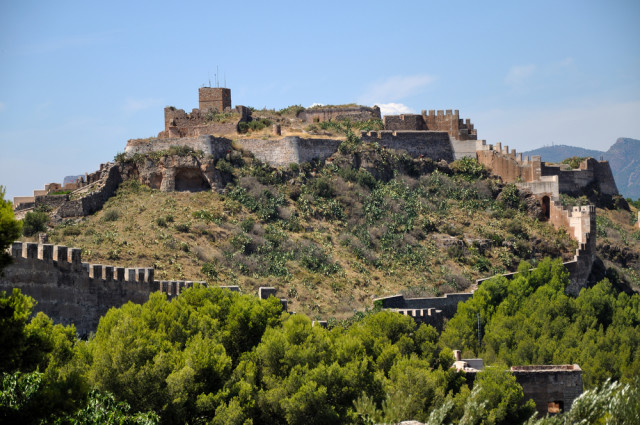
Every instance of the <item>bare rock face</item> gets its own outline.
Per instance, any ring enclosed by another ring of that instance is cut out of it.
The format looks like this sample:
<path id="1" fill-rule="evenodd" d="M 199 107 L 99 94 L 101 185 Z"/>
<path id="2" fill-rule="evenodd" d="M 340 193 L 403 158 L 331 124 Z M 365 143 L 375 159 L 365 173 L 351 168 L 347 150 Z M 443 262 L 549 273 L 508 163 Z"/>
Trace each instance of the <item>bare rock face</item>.
<path id="1" fill-rule="evenodd" d="M 185 156 L 172 155 L 163 157 L 156 161 L 148 159 L 141 163 L 137 164 L 129 171 L 130 175 L 137 176 L 140 182 L 152 188 L 167 192 L 174 191 L 184 191 L 195 192 L 222 189 L 226 183 L 227 179 L 220 171 L 215 168 L 215 161 L 209 158 L 201 159 L 191 155 Z"/>

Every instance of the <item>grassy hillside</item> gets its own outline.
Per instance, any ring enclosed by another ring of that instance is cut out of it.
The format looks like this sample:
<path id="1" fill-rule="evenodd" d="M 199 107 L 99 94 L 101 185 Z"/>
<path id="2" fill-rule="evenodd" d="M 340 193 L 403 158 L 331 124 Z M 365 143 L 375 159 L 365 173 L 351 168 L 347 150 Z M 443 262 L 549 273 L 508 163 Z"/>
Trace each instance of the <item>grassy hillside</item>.
<path id="1" fill-rule="evenodd" d="M 379 147 L 356 145 L 347 146 L 327 164 L 292 165 L 289 169 L 273 169 L 249 157 L 238 154 L 219 162 L 217 166 L 232 174 L 234 181 L 223 194 L 212 192 L 188 193 L 163 193 L 140 185 L 135 181 L 125 182 L 99 213 L 77 221 L 67 221 L 50 231 L 51 242 L 83 248 L 84 261 L 125 266 L 154 266 L 157 279 L 206 280 L 213 284 L 237 285 L 252 294 L 258 286 L 275 286 L 290 302 L 290 309 L 320 318 L 346 318 L 356 309 L 372 306 L 372 298 L 401 292 L 410 296 L 426 296 L 468 290 L 476 278 L 514 270 L 521 259 L 537 260 L 546 256 L 572 258 L 576 245 L 566 234 L 529 216 L 524 202 L 513 185 L 503 186 L 498 179 L 492 178 L 473 160 L 457 162 L 449 166 L 422 159 L 413 159 Z"/>

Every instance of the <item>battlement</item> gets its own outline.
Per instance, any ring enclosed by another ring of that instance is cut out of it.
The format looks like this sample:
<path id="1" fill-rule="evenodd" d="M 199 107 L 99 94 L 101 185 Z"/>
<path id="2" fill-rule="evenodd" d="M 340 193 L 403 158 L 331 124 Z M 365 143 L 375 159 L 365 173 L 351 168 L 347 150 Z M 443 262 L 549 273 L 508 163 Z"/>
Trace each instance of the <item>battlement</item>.
<path id="1" fill-rule="evenodd" d="M 196 284 L 207 286 L 205 281 L 154 280 L 154 269 L 149 267 L 126 268 L 109 265 L 87 263 L 82 261 L 82 250 L 59 245 L 24 242 L 14 242 L 7 251 L 14 260 L 4 271 L 0 279 L 0 290 L 10 290 L 17 287 L 25 294 L 31 296 L 38 301 L 35 311 L 42 311 L 58 323 L 74 324 L 82 337 L 96 330 L 100 318 L 112 307 L 119 307 L 128 302 L 141 304 L 148 301 L 150 293 L 160 291 L 169 299 L 179 296 L 182 292 Z M 260 288 L 258 294 L 262 300 L 277 294 L 276 288 Z M 239 292 L 238 286 L 225 286 L 220 288 Z M 287 300 L 279 299 L 285 312 L 287 308 Z"/>
<path id="2" fill-rule="evenodd" d="M 425 323 L 433 326 L 440 331 L 444 323 L 444 319 L 448 319 L 452 318 L 456 311 L 459 303 L 467 300 L 472 297 L 473 293 L 450 293 L 440 297 L 410 298 L 405 298 L 402 294 L 374 299 L 374 304 L 379 304 L 382 308 L 397 312 L 404 315 L 412 317 L 417 323 Z"/>
<path id="3" fill-rule="evenodd" d="M 424 110 L 419 114 L 412 114 L 390 115 L 384 116 L 383 121 L 385 130 L 402 130 L 425 131 L 443 131 L 448 133 L 451 138 L 462 141 L 467 140 L 477 140 L 477 131 L 469 119 L 464 120 L 459 118 L 459 110 L 429 110 L 428 112 Z"/>

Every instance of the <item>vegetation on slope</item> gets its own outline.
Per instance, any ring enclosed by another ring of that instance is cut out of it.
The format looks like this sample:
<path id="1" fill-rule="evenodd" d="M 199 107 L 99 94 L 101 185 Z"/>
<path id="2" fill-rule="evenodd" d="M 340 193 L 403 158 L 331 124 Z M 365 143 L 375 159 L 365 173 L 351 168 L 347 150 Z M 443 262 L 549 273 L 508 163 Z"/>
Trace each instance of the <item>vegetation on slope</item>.
<path id="1" fill-rule="evenodd" d="M 605 387 L 588 395 L 565 418 L 595 420 L 607 418 L 617 424 L 638 417 L 640 405 L 628 395 L 640 392 L 640 295 L 616 294 L 606 280 L 582 292 L 575 300 L 564 295 L 568 274 L 559 261 L 544 260 L 536 270 L 528 273 L 528 264 L 522 263 L 519 276 L 510 282 L 498 277 L 483 284 L 449 323 L 441 336 L 430 326 L 414 324 L 412 318 L 387 311 L 373 312 L 345 325 L 326 329 L 313 325 L 307 316 L 282 313 L 277 299 L 263 300 L 221 289 L 196 286 L 170 301 L 156 292 L 145 305 L 128 304 L 108 312 L 101 320 L 95 336 L 85 342 L 73 339 L 74 327 L 52 326 L 42 313 L 28 322 L 31 300 L 16 291 L 8 297 L 2 293 L 0 304 L 12 319 L 1 322 L 0 339 L 18 350 L 3 353 L 3 384 L 0 411 L 1 418 L 19 417 L 29 424 L 52 415 L 66 419 L 96 414 L 96 396 L 107 409 L 133 423 L 153 423 L 157 413 L 163 423 L 249 424 L 254 423 L 287 424 L 393 423 L 410 418 L 435 423 L 523 424 L 533 413 L 533 404 L 523 399 L 522 389 L 502 364 L 561 363 L 580 362 L 586 388 Z M 451 369 L 453 347 L 468 350 L 479 349 L 489 366 L 477 376 L 471 392 L 464 374 Z M 476 312 L 482 317 L 483 340 L 477 347 Z M 609 384 L 609 377 L 631 385 Z M 45 373 L 33 373 L 37 365 Z"/>
<path id="2" fill-rule="evenodd" d="M 206 280 L 211 284 L 238 285 L 247 293 L 254 293 L 258 286 L 275 286 L 290 302 L 291 309 L 318 318 L 344 318 L 371 304 L 374 297 L 402 292 L 409 296 L 426 296 L 466 290 L 478 278 L 513 270 L 523 258 L 535 263 L 544 256 L 571 258 L 577 245 L 564 233 L 529 216 L 522 198 L 514 185 L 503 185 L 474 160 L 464 159 L 449 166 L 424 159 L 415 159 L 378 146 L 365 146 L 347 136 L 346 146 L 327 163 L 293 164 L 287 169 L 276 169 L 233 152 L 215 165 L 231 177 L 225 193 L 162 193 L 130 181 L 123 184 L 101 212 L 81 220 L 64 222 L 49 233 L 51 242 L 83 248 L 84 261 L 135 267 L 154 266 L 157 279 L 186 280 Z"/>

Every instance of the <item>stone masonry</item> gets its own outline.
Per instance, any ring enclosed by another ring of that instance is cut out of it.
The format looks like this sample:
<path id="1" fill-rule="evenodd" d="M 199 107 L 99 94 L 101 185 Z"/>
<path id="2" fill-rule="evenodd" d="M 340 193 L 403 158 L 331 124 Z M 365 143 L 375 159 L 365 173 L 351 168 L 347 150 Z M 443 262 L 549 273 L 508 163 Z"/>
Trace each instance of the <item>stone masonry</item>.
<path id="1" fill-rule="evenodd" d="M 516 381 L 522 386 L 525 400 L 533 399 L 540 417 L 544 417 L 548 414 L 556 414 L 571 410 L 573 402 L 583 393 L 582 370 L 576 363 L 572 365 L 549 365 L 515 366 L 511 367 L 512 374 L 516 377 Z"/>
<path id="2" fill-rule="evenodd" d="M 81 249 L 49 244 L 14 242 L 9 250 L 13 262 L 5 268 L 0 276 L 0 290 L 10 292 L 14 287 L 38 301 L 33 312 L 43 312 L 55 322 L 66 325 L 74 324 L 79 335 L 84 338 L 96 330 L 100 318 L 112 307 L 119 307 L 128 302 L 141 304 L 147 301 L 152 292 L 160 291 L 170 300 L 195 284 L 206 285 L 206 282 L 154 280 L 155 270 L 149 267 L 129 268 L 82 262 Z M 260 288 L 259 293 L 261 300 L 276 295 L 276 288 Z M 285 311 L 287 304 L 286 299 L 279 299 Z M 223 287 L 237 292 L 239 287 Z"/>

